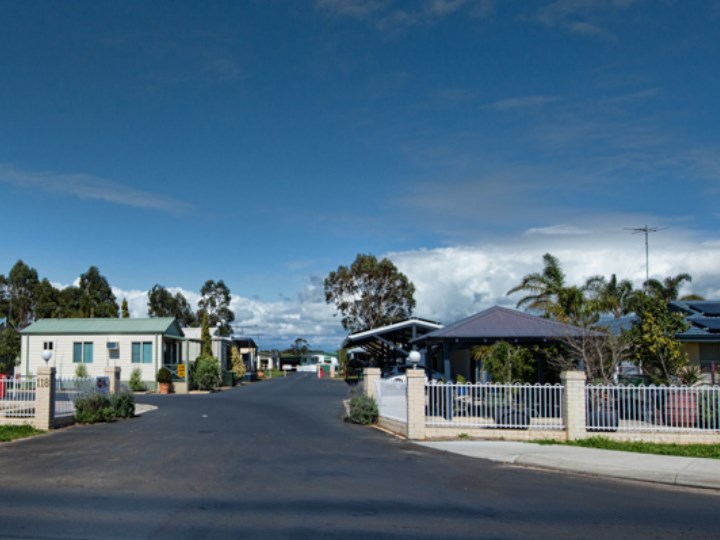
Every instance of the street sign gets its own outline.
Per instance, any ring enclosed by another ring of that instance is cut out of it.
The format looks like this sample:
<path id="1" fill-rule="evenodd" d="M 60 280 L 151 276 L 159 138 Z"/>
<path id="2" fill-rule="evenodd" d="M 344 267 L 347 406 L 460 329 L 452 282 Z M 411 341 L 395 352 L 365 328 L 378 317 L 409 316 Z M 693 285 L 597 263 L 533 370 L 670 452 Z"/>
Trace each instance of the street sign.
<path id="1" fill-rule="evenodd" d="M 186 376 L 186 368 L 185 364 L 178 364 L 177 369 L 177 373 L 178 377 L 183 378 L 187 377 Z"/>

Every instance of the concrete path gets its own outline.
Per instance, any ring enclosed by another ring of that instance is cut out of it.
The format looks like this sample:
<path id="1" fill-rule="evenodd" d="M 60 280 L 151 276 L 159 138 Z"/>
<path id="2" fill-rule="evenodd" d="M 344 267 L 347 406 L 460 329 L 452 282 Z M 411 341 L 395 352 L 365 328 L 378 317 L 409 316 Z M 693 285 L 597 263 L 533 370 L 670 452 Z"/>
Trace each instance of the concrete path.
<path id="1" fill-rule="evenodd" d="M 529 443 L 502 441 L 447 441 L 417 443 L 422 446 L 466 456 L 498 462 L 607 477 L 651 482 L 681 486 L 707 488 L 720 490 L 720 460 L 654 455 L 558 445 L 542 445 Z"/>

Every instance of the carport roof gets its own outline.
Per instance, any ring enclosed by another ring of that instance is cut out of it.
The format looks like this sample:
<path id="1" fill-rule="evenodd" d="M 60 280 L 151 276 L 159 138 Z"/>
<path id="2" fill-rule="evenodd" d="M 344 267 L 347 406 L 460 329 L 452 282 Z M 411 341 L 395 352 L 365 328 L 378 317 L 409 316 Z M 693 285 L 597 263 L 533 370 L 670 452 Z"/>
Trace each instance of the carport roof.
<path id="1" fill-rule="evenodd" d="M 359 347 L 377 358 L 385 358 L 390 356 L 393 351 L 407 354 L 407 346 L 414 338 L 442 328 L 441 323 L 417 318 L 412 318 L 400 322 L 373 329 L 351 334 L 344 340 L 342 347 L 346 349 L 353 347 Z"/>
<path id="2" fill-rule="evenodd" d="M 446 339 L 476 341 L 497 341 L 501 340 L 518 341 L 534 341 L 550 339 L 559 339 L 576 336 L 587 335 L 587 330 L 574 326 L 557 322 L 519 311 L 499 306 L 494 306 L 472 316 L 449 325 L 418 338 L 414 342 L 442 341 Z"/>

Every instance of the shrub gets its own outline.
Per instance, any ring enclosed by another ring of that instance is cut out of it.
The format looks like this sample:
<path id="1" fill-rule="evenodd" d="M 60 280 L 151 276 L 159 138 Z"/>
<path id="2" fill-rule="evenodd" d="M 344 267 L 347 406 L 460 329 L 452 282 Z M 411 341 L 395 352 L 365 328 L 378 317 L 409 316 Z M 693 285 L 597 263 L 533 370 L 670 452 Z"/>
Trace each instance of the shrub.
<path id="1" fill-rule="evenodd" d="M 172 382 L 172 374 L 169 369 L 163 367 L 156 373 L 156 380 L 158 383 L 165 384 Z"/>
<path id="2" fill-rule="evenodd" d="M 142 380 L 142 374 L 141 369 L 137 367 L 133 369 L 129 382 L 129 386 L 132 391 L 144 391 L 147 389 L 146 386 Z"/>
<path id="3" fill-rule="evenodd" d="M 75 402 L 75 420 L 79 423 L 111 422 L 116 420 L 116 415 L 111 403 L 110 398 L 105 395 L 96 392 L 92 392 L 78 398 Z"/>
<path id="4" fill-rule="evenodd" d="M 84 363 L 79 363 L 75 370 L 75 376 L 78 378 L 85 378 L 89 377 L 87 369 Z"/>
<path id="5" fill-rule="evenodd" d="M 134 397 L 129 391 L 122 391 L 110 396 L 96 392 L 91 392 L 83 395 L 75 401 L 75 422 L 82 423 L 113 422 L 118 418 L 129 418 L 134 416 L 135 412 L 135 402 Z"/>
<path id="6" fill-rule="evenodd" d="M 352 397 L 349 404 L 350 412 L 349 419 L 355 423 L 365 425 L 376 423 L 379 415 L 376 401 L 371 397 L 361 394 L 357 394 Z"/>
<path id="7" fill-rule="evenodd" d="M 111 396 L 110 401 L 112 407 L 115 412 L 115 415 L 119 418 L 132 418 L 135 414 L 135 401 L 134 397 L 130 392 L 123 390 Z"/>
<path id="8" fill-rule="evenodd" d="M 220 368 L 218 360 L 211 356 L 201 356 L 196 360 L 193 372 L 193 381 L 195 386 L 200 390 L 216 390 L 220 385 L 221 381 Z"/>

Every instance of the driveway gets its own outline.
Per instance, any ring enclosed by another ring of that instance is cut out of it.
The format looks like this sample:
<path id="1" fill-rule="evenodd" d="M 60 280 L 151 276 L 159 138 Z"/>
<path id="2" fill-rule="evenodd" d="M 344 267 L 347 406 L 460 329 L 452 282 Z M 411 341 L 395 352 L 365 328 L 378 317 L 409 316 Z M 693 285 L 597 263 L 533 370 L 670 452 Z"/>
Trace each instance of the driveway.
<path id="1" fill-rule="evenodd" d="M 402 441 L 374 429 L 342 423 L 341 399 L 348 393 L 345 384 L 300 374 L 209 395 L 187 396 L 142 396 L 139 401 L 159 405 L 159 409 L 137 418 L 108 425 L 78 426 L 30 440 L 0 445 L 0 538 L 199 538 L 408 538 L 706 538 L 720 538 L 720 498 L 713 492 L 667 488 L 522 469 L 441 452 Z"/>

